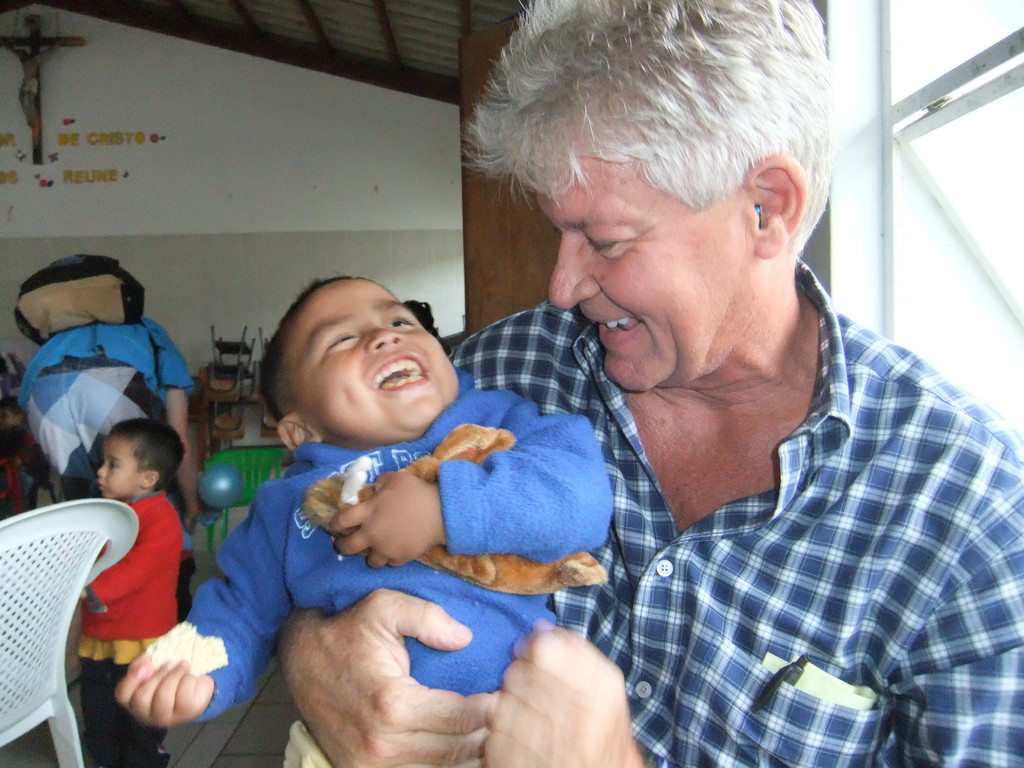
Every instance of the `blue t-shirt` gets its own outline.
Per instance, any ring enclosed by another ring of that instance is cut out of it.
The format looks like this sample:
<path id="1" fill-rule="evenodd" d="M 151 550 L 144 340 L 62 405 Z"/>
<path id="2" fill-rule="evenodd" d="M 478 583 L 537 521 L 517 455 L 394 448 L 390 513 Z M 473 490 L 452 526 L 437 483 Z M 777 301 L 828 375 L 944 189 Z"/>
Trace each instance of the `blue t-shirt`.
<path id="1" fill-rule="evenodd" d="M 164 399 L 168 387 L 184 388 L 186 395 L 193 389 L 193 381 L 183 357 L 165 330 L 153 320 L 144 317 L 141 323 L 119 325 L 96 323 L 62 331 L 47 340 L 30 361 L 20 388 L 19 401 L 23 408 L 27 407 L 33 384 L 37 376 L 46 368 L 59 363 L 66 357 L 88 358 L 100 355 L 126 363 L 141 373 L 150 389 Z"/>

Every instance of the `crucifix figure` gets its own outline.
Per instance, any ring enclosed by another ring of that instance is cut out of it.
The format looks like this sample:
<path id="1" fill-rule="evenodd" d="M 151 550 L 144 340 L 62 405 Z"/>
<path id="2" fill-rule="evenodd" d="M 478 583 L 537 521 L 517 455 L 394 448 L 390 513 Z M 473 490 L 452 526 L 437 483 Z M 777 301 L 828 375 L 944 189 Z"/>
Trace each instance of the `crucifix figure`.
<path id="1" fill-rule="evenodd" d="M 19 99 L 28 124 L 31 130 L 34 164 L 41 165 L 43 155 L 41 101 L 40 96 L 42 59 L 55 48 L 84 45 L 84 39 L 80 37 L 43 37 L 41 33 L 41 18 L 36 15 L 25 16 L 25 25 L 29 34 L 25 37 L 0 37 L 0 46 L 11 49 L 21 62 L 23 71 L 22 83 L 19 89 Z"/>

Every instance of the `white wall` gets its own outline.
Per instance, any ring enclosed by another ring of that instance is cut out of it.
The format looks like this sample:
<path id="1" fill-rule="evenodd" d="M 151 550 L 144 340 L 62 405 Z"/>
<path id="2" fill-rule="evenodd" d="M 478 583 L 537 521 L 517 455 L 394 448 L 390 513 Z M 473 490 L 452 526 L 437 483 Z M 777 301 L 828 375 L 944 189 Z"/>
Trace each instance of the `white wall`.
<path id="1" fill-rule="evenodd" d="M 401 299 L 426 297 L 438 316 L 448 319 L 443 334 L 462 330 L 463 287 L 460 231 L 446 230 L 434 234 L 415 231 L 308 233 L 259 233 L 255 234 L 134 236 L 111 238 L 37 238 L 0 241 L 0 255 L 15 245 L 18 253 L 3 257 L 5 278 L 10 274 L 9 308 L 0 315 L 8 330 L 0 338 L 18 336 L 12 313 L 20 281 L 58 255 L 73 253 L 99 253 L 115 257 L 146 287 L 146 314 L 166 326 L 194 372 L 212 357 L 211 325 L 221 339 L 238 339 L 244 326 L 252 339 L 260 328 L 267 339 L 297 292 L 314 278 L 342 274 L 361 275 L 382 282 Z"/>
<path id="2" fill-rule="evenodd" d="M 0 137 L 13 136 L 15 141 L 0 144 L 0 237 L 0 304 L 13 308 L 19 283 L 40 266 L 68 253 L 89 252 L 117 256 L 147 287 L 147 313 L 168 327 L 195 368 L 208 360 L 211 323 L 228 338 L 244 324 L 270 331 L 290 299 L 309 279 L 331 273 L 361 274 L 382 281 L 401 297 L 430 301 L 443 334 L 462 330 L 463 298 L 458 107 L 34 5 L 19 13 L 0 14 L 0 35 L 24 34 L 19 18 L 36 11 L 43 17 L 44 33 L 82 36 L 85 46 L 55 50 L 43 62 L 44 165 L 32 165 L 29 130 L 17 100 L 22 70 L 14 53 L 0 49 Z M 0 311 L 0 341 L 17 334 L 9 311 Z M 105 133 L 112 140 L 140 135 L 143 143 L 98 144 Z M 114 181 L 84 181 L 107 169 L 115 169 Z"/>

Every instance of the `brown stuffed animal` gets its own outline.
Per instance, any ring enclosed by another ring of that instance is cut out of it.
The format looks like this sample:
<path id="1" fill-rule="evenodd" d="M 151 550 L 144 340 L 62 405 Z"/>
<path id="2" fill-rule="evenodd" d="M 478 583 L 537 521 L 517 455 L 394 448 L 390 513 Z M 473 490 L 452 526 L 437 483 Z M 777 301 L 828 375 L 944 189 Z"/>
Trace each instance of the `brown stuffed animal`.
<path id="1" fill-rule="evenodd" d="M 426 565 L 452 574 L 488 589 L 515 594 L 547 594 L 566 587 L 593 585 L 607 581 L 606 570 L 588 553 L 576 553 L 551 563 L 537 562 L 514 554 L 451 555 L 444 546 L 436 546 L 417 559 Z M 403 469 L 429 482 L 437 483 L 440 461 L 459 459 L 482 463 L 492 452 L 511 448 L 516 439 L 506 430 L 468 424 L 457 427 L 441 442 L 431 456 L 421 457 Z M 348 506 L 341 500 L 345 475 L 336 475 L 317 482 L 308 489 L 304 497 L 302 513 L 311 523 L 326 529 L 335 512 Z M 365 485 L 357 494 L 361 503 L 374 495 L 374 485 Z"/>

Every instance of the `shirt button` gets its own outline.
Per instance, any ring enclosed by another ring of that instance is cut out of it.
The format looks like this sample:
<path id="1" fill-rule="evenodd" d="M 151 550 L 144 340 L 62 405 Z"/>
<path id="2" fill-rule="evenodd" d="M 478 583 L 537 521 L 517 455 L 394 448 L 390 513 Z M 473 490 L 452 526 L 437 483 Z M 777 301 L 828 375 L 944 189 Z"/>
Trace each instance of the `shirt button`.
<path id="1" fill-rule="evenodd" d="M 674 571 L 674 567 L 671 561 L 663 559 L 657 562 L 656 571 L 660 577 L 670 577 Z"/>
<path id="2" fill-rule="evenodd" d="M 646 699 L 650 697 L 653 691 L 650 683 L 646 681 L 639 681 L 635 687 L 635 694 L 642 699 Z"/>

